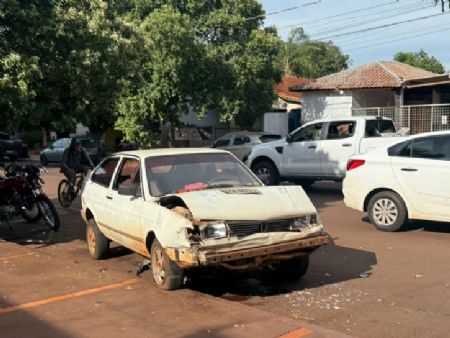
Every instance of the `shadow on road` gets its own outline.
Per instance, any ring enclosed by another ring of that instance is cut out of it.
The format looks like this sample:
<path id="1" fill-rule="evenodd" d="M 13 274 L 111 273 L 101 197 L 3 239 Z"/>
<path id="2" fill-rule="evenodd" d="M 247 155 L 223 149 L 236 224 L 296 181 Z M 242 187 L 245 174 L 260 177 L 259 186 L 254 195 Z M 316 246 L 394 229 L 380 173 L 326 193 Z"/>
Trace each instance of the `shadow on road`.
<path id="1" fill-rule="evenodd" d="M 300 281 L 293 283 L 282 283 L 278 279 L 275 271 L 264 270 L 243 274 L 235 274 L 224 272 L 217 272 L 206 275 L 194 275 L 192 279 L 188 282 L 187 287 L 196 291 L 201 292 L 235 301 L 243 301 L 253 296 L 269 296 L 283 294 L 301 290 L 315 288 L 330 284 L 334 284 L 360 278 L 370 278 L 372 267 L 377 264 L 377 259 L 375 253 L 360 249 L 356 249 L 339 246 L 332 243 L 321 248 L 311 256 L 309 269 L 307 273 Z"/>
<path id="2" fill-rule="evenodd" d="M 53 337 L 70 338 L 74 336 L 57 328 L 47 320 L 44 320 L 36 317 L 27 311 L 22 309 L 21 310 L 7 313 L 3 313 L 5 309 L 15 305 L 5 301 L 5 298 L 0 295 L 0 324 L 1 336 L 2 338 L 29 337 L 42 338 Z"/>
<path id="3" fill-rule="evenodd" d="M 58 232 L 54 232 L 47 227 L 42 219 L 38 222 L 34 223 L 29 223 L 20 216 L 15 217 L 10 220 L 10 226 L 3 224 L 0 225 L 0 239 L 22 245 L 36 245 L 42 247 L 85 239 L 85 226 L 76 210 L 80 208 L 79 201 L 75 201 L 71 209 L 65 209 L 61 208 L 57 198 L 51 200 L 56 208 L 60 219 L 61 225 Z"/>

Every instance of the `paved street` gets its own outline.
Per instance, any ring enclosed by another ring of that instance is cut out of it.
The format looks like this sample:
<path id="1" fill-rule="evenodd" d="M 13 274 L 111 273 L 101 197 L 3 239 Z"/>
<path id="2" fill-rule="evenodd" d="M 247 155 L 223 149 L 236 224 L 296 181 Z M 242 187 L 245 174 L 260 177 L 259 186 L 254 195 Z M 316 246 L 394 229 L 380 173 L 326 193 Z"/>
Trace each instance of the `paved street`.
<path id="1" fill-rule="evenodd" d="M 365 220 L 364 215 L 346 208 L 343 204 L 339 184 L 324 182 L 315 185 L 308 191 L 334 243 L 317 251 L 312 257 L 309 271 L 302 281 L 294 284 L 280 284 L 273 278 L 256 274 L 241 276 L 217 276 L 203 275 L 190 282 L 185 289 L 173 292 L 160 291 L 146 278 L 136 278 L 135 273 L 141 260 L 139 256 L 119 247 L 113 248 L 110 260 L 94 261 L 89 258 L 84 241 L 84 226 L 79 216 L 79 202 L 66 210 L 59 209 L 63 229 L 57 234 L 49 233 L 42 223 L 29 225 L 18 219 L 11 230 L 4 226 L 0 227 L 0 331 L 2 337 L 97 337 L 101 336 L 154 337 L 318 337 L 347 335 L 365 337 L 401 337 L 424 336 L 447 337 L 450 330 L 450 277 L 450 228 L 449 224 L 415 223 L 406 231 L 398 233 L 384 233 L 377 231 Z M 46 190 L 58 206 L 55 196 L 57 183 L 62 178 L 55 167 L 42 177 L 47 181 Z"/>

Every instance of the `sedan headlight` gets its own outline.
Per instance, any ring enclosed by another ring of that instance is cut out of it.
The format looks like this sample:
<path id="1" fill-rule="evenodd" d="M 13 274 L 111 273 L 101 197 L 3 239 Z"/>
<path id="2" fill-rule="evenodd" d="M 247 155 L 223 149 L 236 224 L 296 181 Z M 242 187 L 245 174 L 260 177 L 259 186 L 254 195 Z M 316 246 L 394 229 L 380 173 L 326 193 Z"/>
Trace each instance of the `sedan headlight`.
<path id="1" fill-rule="evenodd" d="M 300 217 L 294 219 L 291 225 L 291 230 L 299 230 L 308 228 L 311 225 L 320 224 L 321 222 L 318 214 L 314 214 L 312 215 L 308 215 Z"/>
<path id="2" fill-rule="evenodd" d="M 226 224 L 224 223 L 214 223 L 216 224 L 211 224 L 206 226 L 204 229 L 204 234 L 206 239 L 215 239 L 224 238 L 228 237 L 228 228 Z"/>

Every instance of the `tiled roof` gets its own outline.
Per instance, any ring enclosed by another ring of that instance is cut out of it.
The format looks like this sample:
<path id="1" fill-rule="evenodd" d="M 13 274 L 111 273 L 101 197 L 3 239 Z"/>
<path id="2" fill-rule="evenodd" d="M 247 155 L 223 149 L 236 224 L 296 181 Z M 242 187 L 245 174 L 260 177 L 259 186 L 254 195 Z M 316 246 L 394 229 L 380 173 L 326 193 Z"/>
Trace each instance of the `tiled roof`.
<path id="1" fill-rule="evenodd" d="M 434 73 L 402 63 L 393 61 L 378 61 L 336 73 L 311 81 L 305 85 L 301 86 L 295 86 L 290 90 L 299 91 L 330 90 L 341 89 L 386 88 L 398 88 L 403 86 L 405 82 L 412 79 L 429 77 L 435 75 Z"/>
<path id="2" fill-rule="evenodd" d="M 306 84 L 309 80 L 305 78 L 291 77 L 285 76 L 281 79 L 283 81 L 276 85 L 276 90 L 277 96 L 286 101 L 301 102 L 301 94 L 297 92 L 292 92 L 289 88 L 296 86 L 300 86 Z"/>

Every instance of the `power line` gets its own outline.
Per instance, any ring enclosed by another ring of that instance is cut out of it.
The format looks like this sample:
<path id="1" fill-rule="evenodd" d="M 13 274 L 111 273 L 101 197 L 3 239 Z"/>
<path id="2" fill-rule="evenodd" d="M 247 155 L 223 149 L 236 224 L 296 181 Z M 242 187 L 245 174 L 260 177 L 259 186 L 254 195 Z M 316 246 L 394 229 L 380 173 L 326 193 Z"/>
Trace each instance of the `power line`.
<path id="1" fill-rule="evenodd" d="M 447 29 L 441 29 L 421 34 L 417 34 L 409 37 L 405 37 L 403 38 L 390 40 L 375 44 L 363 46 L 347 50 L 346 52 L 356 51 L 359 50 L 378 46 L 388 44 L 418 37 L 434 34 L 439 32 L 448 31 L 450 30 L 450 28 L 445 28 Z"/>
<path id="2" fill-rule="evenodd" d="M 374 18 L 370 20 L 370 22 L 366 19 L 352 22 L 345 25 L 337 26 L 332 27 L 324 31 L 312 34 L 313 36 L 317 36 L 319 37 L 328 33 L 344 30 L 351 28 L 355 26 L 359 26 L 386 20 L 392 18 L 412 13 L 421 10 L 431 7 L 434 7 L 434 5 L 425 5 L 425 7 L 422 3 L 420 7 L 414 7 L 412 9 L 408 6 L 411 10 L 404 11 L 403 8 L 396 8 L 396 10 L 401 9 L 403 10 L 399 13 L 391 13 L 390 15 L 386 15 L 386 12 L 383 12 L 383 15 Z M 376 14 L 381 14 L 380 12 Z"/>
<path id="3" fill-rule="evenodd" d="M 323 0 L 315 0 L 315 1 L 304 4 L 300 6 L 296 6 L 268 13 L 255 16 L 251 17 L 245 18 L 246 21 L 260 19 L 260 18 L 264 18 L 268 16 L 275 15 L 303 8 L 308 6 L 315 5 L 321 2 Z"/>
<path id="4" fill-rule="evenodd" d="M 395 22 L 378 26 L 371 27 L 359 30 L 352 31 L 333 35 L 321 38 L 315 40 L 329 40 L 338 37 L 351 35 L 366 32 L 377 30 L 382 28 L 395 26 L 403 24 L 427 19 L 444 15 L 450 14 L 450 10 L 449 12 L 440 13 L 411 19 L 400 21 Z"/>
<path id="5" fill-rule="evenodd" d="M 301 26 L 306 25 L 312 23 L 322 22 L 330 19 L 348 15 L 369 10 L 371 9 L 383 7 L 398 3 L 398 0 L 394 1 L 392 1 L 373 6 L 368 7 L 352 11 L 347 12 L 343 12 L 333 15 L 325 17 L 320 18 L 315 20 L 312 20 L 301 23 L 284 26 L 282 26 L 278 28 L 279 30 L 284 29 Z"/>
<path id="6" fill-rule="evenodd" d="M 347 43 L 338 43 L 339 47 L 360 47 L 357 45 L 364 45 L 369 44 L 376 43 L 380 41 L 382 42 L 386 40 L 386 37 L 379 37 L 375 39 L 370 40 L 366 40 L 367 36 L 363 36 L 357 39 L 357 40 L 361 40 L 356 42 L 348 40 Z M 420 33 L 435 32 L 435 26 L 434 28 L 430 30 L 431 29 L 425 30 L 427 29 L 417 29 L 412 31 L 396 33 L 396 37 L 403 36 L 407 38 L 412 35 L 410 34 Z M 392 35 L 388 37 L 388 38 L 392 36 Z"/>

